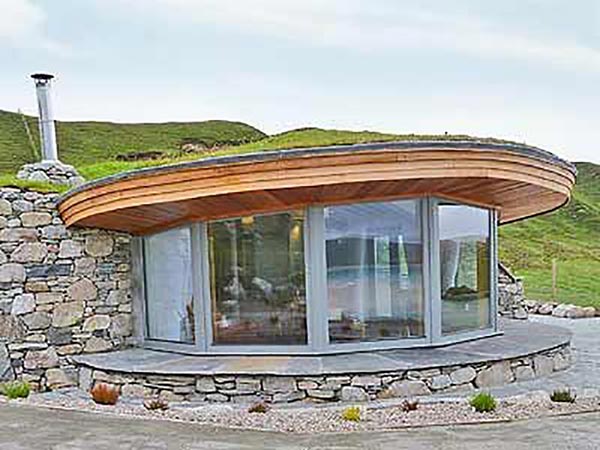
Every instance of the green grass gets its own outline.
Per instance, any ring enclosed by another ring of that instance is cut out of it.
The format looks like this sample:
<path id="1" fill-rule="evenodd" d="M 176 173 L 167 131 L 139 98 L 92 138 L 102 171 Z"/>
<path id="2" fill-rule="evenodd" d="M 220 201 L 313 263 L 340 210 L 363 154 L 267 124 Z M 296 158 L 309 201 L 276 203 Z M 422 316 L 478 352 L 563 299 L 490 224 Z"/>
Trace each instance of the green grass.
<path id="1" fill-rule="evenodd" d="M 10 399 L 26 398 L 30 395 L 31 389 L 30 385 L 26 382 L 17 380 L 17 381 L 8 382 L 0 384 L 0 395 L 3 395 Z"/>
<path id="2" fill-rule="evenodd" d="M 477 412 L 484 413 L 492 412 L 496 410 L 497 406 L 497 402 L 495 398 L 491 393 L 485 392 L 480 392 L 472 397 L 469 401 L 470 406 L 472 406 Z"/>
<path id="3" fill-rule="evenodd" d="M 87 165 L 115 159 L 119 156 L 137 152 L 158 151 L 168 158 L 181 156 L 183 145 L 187 143 L 202 144 L 208 148 L 243 144 L 264 138 L 266 134 L 244 123 L 215 120 L 201 122 L 179 123 L 123 124 L 104 122 L 56 122 L 57 136 L 61 160 L 80 168 Z M 0 174 L 14 174 L 22 164 L 38 160 L 39 136 L 36 118 L 0 110 Z M 32 138 L 31 142 L 28 136 L 24 124 L 24 119 L 28 123 Z M 196 159 L 202 155 L 196 154 Z"/>
<path id="4" fill-rule="evenodd" d="M 57 122 L 57 131 L 61 159 L 76 166 L 85 179 L 91 180 L 135 169 L 198 159 L 208 156 L 217 156 L 283 149 L 377 142 L 419 140 L 477 140 L 489 142 L 509 142 L 491 138 L 477 138 L 465 135 L 430 135 L 394 134 L 363 131 L 326 130 L 315 128 L 300 129 L 269 136 L 250 126 L 239 122 L 207 121 L 191 123 L 136 124 L 119 124 L 104 122 Z M 551 298 L 551 270 L 553 257 L 558 260 L 558 300 L 583 305 L 600 306 L 600 167 L 589 163 L 577 163 L 580 173 L 571 204 L 553 214 L 502 227 L 500 233 L 500 254 L 503 261 L 525 280 L 526 292 L 530 298 L 547 300 Z M 0 110 L 0 186 L 14 186 L 44 191 L 64 192 L 64 188 L 46 184 L 19 181 L 13 176 L 21 165 L 38 159 L 39 136 L 35 118 Z M 158 150 L 160 156 L 153 160 L 124 161 L 116 159 L 128 154 Z M 204 152 L 186 153 L 181 147 L 188 142 L 201 143 L 210 148 Z M 28 137 L 24 121 L 28 124 L 33 140 Z"/>
<path id="5" fill-rule="evenodd" d="M 0 173 L 13 173 L 23 164 L 34 161 L 38 158 L 37 148 L 39 148 L 39 144 L 37 122 L 34 118 L 23 116 L 19 114 L 0 110 Z M 27 122 L 34 138 L 34 145 L 31 144 L 26 131 L 24 120 Z"/>
<path id="6" fill-rule="evenodd" d="M 479 138 L 466 135 L 427 135 L 405 134 L 394 134 L 365 131 L 330 130 L 315 128 L 305 128 L 282 133 L 225 150 L 229 153 L 240 153 L 278 149 L 284 149 L 340 145 L 396 141 L 453 140 L 475 140 L 487 142 L 510 142 L 493 138 Z"/>
<path id="7" fill-rule="evenodd" d="M 558 289 L 557 301 L 585 306 L 600 306 L 600 166 L 589 163 L 576 163 L 579 174 L 571 203 L 557 212 L 540 217 L 501 227 L 500 232 L 500 257 L 517 275 L 522 277 L 525 283 L 526 295 L 531 299 L 552 300 L 552 259 L 556 259 L 558 267 L 557 285 Z"/>
<path id="8" fill-rule="evenodd" d="M 70 188 L 67 186 L 59 186 L 48 183 L 35 181 L 26 181 L 17 179 L 14 175 L 0 175 L 0 187 L 13 187 L 33 190 L 41 192 L 65 192 Z"/>
<path id="9" fill-rule="evenodd" d="M 219 156 L 232 155 L 282 149 L 354 144 L 380 142 L 418 140 L 470 140 L 479 139 L 465 135 L 425 135 L 403 134 L 389 134 L 365 131 L 358 132 L 339 130 L 326 130 L 314 128 L 307 128 L 282 133 L 244 144 L 238 145 L 228 145 L 215 151 L 210 152 L 207 156 Z M 176 155 L 158 160 L 134 161 L 105 161 L 89 165 L 85 165 L 79 168 L 81 174 L 88 180 L 99 178 L 121 172 L 142 168 L 174 163 L 189 160 L 199 159 L 199 155 L 191 155 Z M 479 140 L 490 141 L 501 141 L 489 138 Z"/>

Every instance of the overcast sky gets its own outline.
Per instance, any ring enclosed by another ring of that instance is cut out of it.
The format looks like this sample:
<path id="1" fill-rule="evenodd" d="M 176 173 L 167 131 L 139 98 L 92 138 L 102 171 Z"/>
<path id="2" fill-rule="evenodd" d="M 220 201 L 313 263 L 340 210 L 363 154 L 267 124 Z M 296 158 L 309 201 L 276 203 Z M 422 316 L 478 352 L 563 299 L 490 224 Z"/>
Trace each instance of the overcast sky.
<path id="1" fill-rule="evenodd" d="M 36 113 L 33 86 L 27 75 L 37 70 L 56 73 L 55 108 L 59 120 L 106 120 L 123 122 L 194 121 L 219 118 L 245 121 L 269 133 L 305 126 L 412 133 L 463 133 L 506 138 L 541 146 L 571 160 L 600 161 L 600 0 L 419 0 L 0 0 L 0 109 Z"/>

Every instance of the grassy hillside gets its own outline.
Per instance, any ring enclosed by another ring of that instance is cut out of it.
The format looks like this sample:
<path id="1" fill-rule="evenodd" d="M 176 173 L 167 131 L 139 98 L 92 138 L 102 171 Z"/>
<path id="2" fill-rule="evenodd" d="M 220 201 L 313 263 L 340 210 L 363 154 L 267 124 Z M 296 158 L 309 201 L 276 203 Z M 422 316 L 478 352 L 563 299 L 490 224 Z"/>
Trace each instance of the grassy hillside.
<path id="1" fill-rule="evenodd" d="M 37 121 L 33 118 L 10 112 L 0 110 L 0 173 L 7 173 L 16 171 L 22 164 L 36 160 L 37 156 L 37 148 L 39 148 L 39 141 L 37 125 Z M 31 131 L 33 140 L 29 139 L 25 122 L 27 123 Z"/>
<path id="2" fill-rule="evenodd" d="M 600 306 L 600 166 L 589 163 L 576 163 L 579 174 L 572 201 L 569 205 L 552 214 L 501 227 L 500 232 L 500 257 L 518 275 L 524 278 L 527 297 L 537 299 L 552 299 L 552 259 L 556 258 L 558 266 L 558 300 L 577 304 Z"/>
<path id="3" fill-rule="evenodd" d="M 57 129 L 61 159 L 76 166 L 88 180 L 132 169 L 193 159 L 208 155 L 235 154 L 276 149 L 404 140 L 471 139 L 504 142 L 496 139 L 473 138 L 465 135 L 432 135 L 390 134 L 365 131 L 359 132 L 310 128 L 294 130 L 271 136 L 243 123 L 222 121 L 208 121 L 191 123 L 139 124 L 118 124 L 103 122 L 57 122 Z M 578 163 L 579 177 L 571 204 L 555 213 L 500 228 L 500 251 L 502 260 L 525 280 L 527 294 L 532 298 L 549 299 L 551 295 L 551 270 L 553 257 L 558 261 L 559 300 L 582 304 L 600 306 L 600 166 L 587 163 Z M 39 141 L 36 119 L 0 110 L 0 186 L 15 184 L 14 175 L 21 164 L 36 160 Z M 57 189 L 46 185 L 19 182 L 19 184 L 39 189 Z M 134 160 L 123 160 L 133 154 L 138 154 Z M 24 122 L 28 123 L 31 139 L 28 134 Z"/>
<path id="4" fill-rule="evenodd" d="M 121 124 L 105 122 L 56 122 L 60 159 L 67 163 L 80 167 L 108 160 L 125 157 L 134 153 L 154 152 L 154 157 L 181 157 L 195 152 L 188 147 L 197 149 L 206 148 L 211 151 L 222 146 L 242 144 L 264 138 L 265 134 L 250 126 L 239 122 L 213 121 L 182 123 L 140 124 Z M 22 164 L 36 160 L 39 146 L 39 136 L 36 118 L 0 110 L 0 173 L 15 173 Z M 24 121 L 28 123 L 32 138 L 28 137 Z"/>
<path id="5" fill-rule="evenodd" d="M 289 131 L 239 145 L 230 145 L 214 150 L 210 154 L 216 156 L 248 153 L 280 149 L 326 146 L 395 141 L 422 140 L 474 140 L 496 142 L 508 142 L 492 138 L 477 138 L 466 135 L 432 135 L 394 134 L 365 131 L 327 130 L 316 128 L 305 128 Z M 144 161 L 118 161 L 110 160 L 80 167 L 81 174 L 88 179 L 93 179 L 128 170 L 191 159 L 196 159 L 199 155 L 180 155 L 160 160 Z"/>

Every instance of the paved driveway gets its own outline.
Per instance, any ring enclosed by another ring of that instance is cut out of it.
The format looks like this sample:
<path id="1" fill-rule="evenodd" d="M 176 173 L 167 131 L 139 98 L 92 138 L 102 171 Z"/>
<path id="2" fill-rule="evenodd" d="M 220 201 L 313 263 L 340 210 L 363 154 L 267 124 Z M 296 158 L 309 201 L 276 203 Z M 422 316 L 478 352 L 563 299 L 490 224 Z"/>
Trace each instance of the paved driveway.
<path id="1" fill-rule="evenodd" d="M 204 426 L 154 420 L 125 419 L 112 416 L 70 411 L 56 411 L 23 406 L 0 405 L 0 448 L 4 450 L 41 449 L 105 449 L 109 450 L 132 449 L 229 449 L 275 449 L 286 450 L 319 449 L 419 450 L 424 449 L 467 450 L 491 449 L 495 450 L 560 449 L 600 449 L 600 414 L 596 413 L 567 417 L 495 425 L 428 428 L 381 433 L 354 433 L 339 435 L 323 435 L 305 436 L 245 431 L 236 431 Z"/>

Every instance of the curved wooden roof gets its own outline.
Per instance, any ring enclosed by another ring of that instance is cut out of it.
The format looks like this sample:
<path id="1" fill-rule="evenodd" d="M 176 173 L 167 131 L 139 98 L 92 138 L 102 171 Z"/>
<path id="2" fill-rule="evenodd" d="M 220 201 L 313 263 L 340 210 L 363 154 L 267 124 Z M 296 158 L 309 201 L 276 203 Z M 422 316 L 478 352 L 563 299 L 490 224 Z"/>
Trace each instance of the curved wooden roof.
<path id="1" fill-rule="evenodd" d="M 172 227 L 191 221 L 214 219 L 285 210 L 316 204 L 330 204 L 432 195 L 497 209 L 503 224 L 556 209 L 569 201 L 577 170 L 571 164 L 543 150 L 523 145 L 499 143 L 442 141 L 423 142 L 411 141 L 272 151 L 234 156 L 216 157 L 191 162 L 131 171 L 85 184 L 65 194 L 59 202 L 59 210 L 67 225 L 87 226 L 145 234 Z"/>

